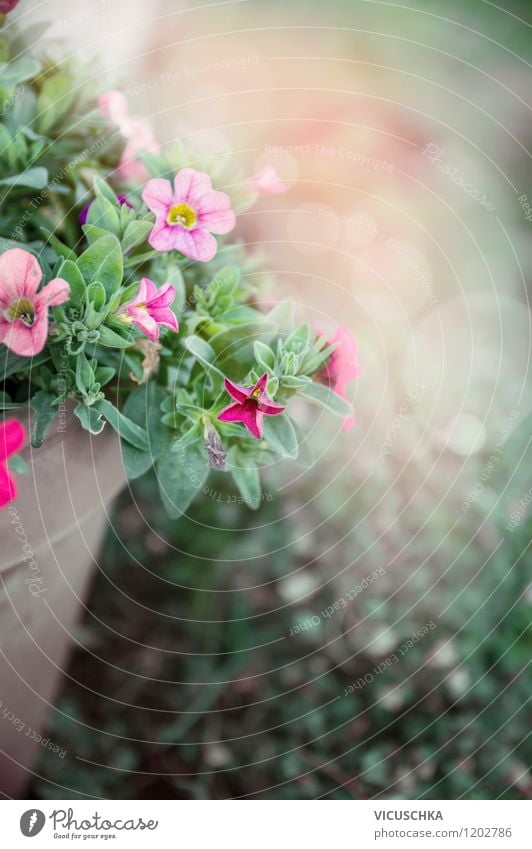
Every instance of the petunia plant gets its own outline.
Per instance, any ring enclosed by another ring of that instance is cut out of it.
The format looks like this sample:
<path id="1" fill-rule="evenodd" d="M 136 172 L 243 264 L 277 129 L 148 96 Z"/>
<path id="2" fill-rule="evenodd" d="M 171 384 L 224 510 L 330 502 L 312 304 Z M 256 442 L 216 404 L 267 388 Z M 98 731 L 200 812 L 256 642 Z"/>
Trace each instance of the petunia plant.
<path id="1" fill-rule="evenodd" d="M 208 165 L 198 168 L 181 145 L 161 146 L 146 122 L 130 116 L 126 97 L 116 90 L 97 92 L 84 82 L 84 71 L 73 59 L 58 63 L 29 53 L 22 34 L 12 25 L 0 35 L 0 94 L 5 105 L 0 123 L 0 355 L 2 408 L 9 417 L 1 462 L 22 445 L 24 430 L 12 424 L 15 411 L 31 410 L 30 442 L 35 449 L 44 444 L 59 408 L 69 403 L 82 428 L 96 436 L 109 426 L 120 435 L 125 472 L 133 480 L 155 466 L 162 499 L 171 516 L 179 516 L 204 485 L 211 469 L 229 472 L 249 506 L 260 503 L 260 469 L 278 459 L 297 459 L 301 437 L 292 415 L 296 396 L 325 407 L 350 425 L 353 417 L 347 390 L 359 372 L 355 342 L 345 328 L 339 328 L 330 341 L 319 329 L 296 323 L 293 304 L 281 300 L 265 311 L 260 308 L 255 285 L 257 262 L 238 239 L 238 214 L 261 195 L 285 190 L 271 165 L 251 177 L 232 175 L 229 189 L 217 171 L 214 181 Z M 15 496 L 15 484 L 3 464 L 2 504 Z"/>

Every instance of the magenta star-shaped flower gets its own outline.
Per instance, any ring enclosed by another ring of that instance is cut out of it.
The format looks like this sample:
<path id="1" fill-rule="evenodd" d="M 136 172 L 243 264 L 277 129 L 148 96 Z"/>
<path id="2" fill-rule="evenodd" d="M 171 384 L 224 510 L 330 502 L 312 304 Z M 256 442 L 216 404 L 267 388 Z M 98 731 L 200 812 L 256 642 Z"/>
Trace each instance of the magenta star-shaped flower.
<path id="1" fill-rule="evenodd" d="M 218 420 L 228 422 L 242 422 L 252 435 L 259 439 L 263 437 L 263 415 L 274 416 L 283 412 L 285 407 L 274 403 L 265 397 L 268 380 L 268 376 L 265 372 L 253 387 L 243 387 L 235 384 L 226 378 L 224 382 L 226 390 L 235 401 L 226 407 L 218 414 Z"/>

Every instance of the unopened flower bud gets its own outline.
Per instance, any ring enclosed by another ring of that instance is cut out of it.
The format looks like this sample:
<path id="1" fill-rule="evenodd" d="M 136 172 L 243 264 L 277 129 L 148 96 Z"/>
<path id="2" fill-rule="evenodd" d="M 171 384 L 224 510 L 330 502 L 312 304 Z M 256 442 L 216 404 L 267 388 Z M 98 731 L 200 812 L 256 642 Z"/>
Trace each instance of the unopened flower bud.
<path id="1" fill-rule="evenodd" d="M 227 454 L 223 446 L 220 436 L 208 417 L 204 418 L 204 435 L 205 445 L 208 455 L 208 466 L 213 469 L 222 470 L 225 466 Z"/>

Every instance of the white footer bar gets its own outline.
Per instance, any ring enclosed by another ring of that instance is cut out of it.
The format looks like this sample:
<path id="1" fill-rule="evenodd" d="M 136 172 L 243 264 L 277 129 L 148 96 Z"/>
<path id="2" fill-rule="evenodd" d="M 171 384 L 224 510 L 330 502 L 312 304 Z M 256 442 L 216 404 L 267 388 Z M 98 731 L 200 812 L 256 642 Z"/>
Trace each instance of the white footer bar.
<path id="1" fill-rule="evenodd" d="M 1 802 L 0 815 L 2 846 L 9 848 L 22 846 L 35 848 L 76 844 L 85 846 L 144 847 L 197 849 L 310 849 L 315 846 L 324 849 L 365 849 L 369 847 L 402 847 L 409 849 L 464 847 L 471 849 L 532 849 L 532 801 L 434 801 L 428 802 L 382 801 L 171 801 L 5 801 Z"/>

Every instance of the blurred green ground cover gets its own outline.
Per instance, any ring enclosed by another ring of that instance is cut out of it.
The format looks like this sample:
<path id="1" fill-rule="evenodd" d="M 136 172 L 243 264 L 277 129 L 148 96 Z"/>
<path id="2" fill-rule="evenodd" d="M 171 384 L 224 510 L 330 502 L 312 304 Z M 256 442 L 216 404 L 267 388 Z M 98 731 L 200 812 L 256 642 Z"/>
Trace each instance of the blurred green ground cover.
<path id="1" fill-rule="evenodd" d="M 439 623 L 436 610 L 414 608 L 400 596 L 386 598 L 386 620 L 394 625 L 394 637 L 381 633 L 373 644 L 362 629 L 364 619 L 378 614 L 379 578 L 350 602 L 349 620 L 320 615 L 339 595 L 313 565 L 295 572 L 310 559 L 300 536 L 303 522 L 283 517 L 296 506 L 273 497 L 257 515 L 225 500 L 230 493 L 217 489 L 219 500 L 205 499 L 194 506 L 189 518 L 173 523 L 154 510 L 155 481 L 147 477 L 120 500 L 94 585 L 90 608 L 48 734 L 69 752 L 64 761 L 47 753 L 43 755 L 32 790 L 34 798 L 203 798 L 254 797 L 287 799 L 332 798 L 526 798 L 532 796 L 532 782 L 524 767 L 531 759 L 528 667 L 532 645 L 530 622 L 531 591 L 527 590 L 526 561 L 532 526 L 525 522 L 505 539 L 493 562 L 489 580 L 498 588 L 490 605 L 496 625 L 490 632 L 485 616 L 472 617 L 467 625 Z M 380 674 L 375 669 L 431 617 L 439 624 Z M 324 551 L 339 537 L 331 530 L 318 533 L 312 544 Z M 345 696 L 345 689 L 367 674 L 374 680 Z M 452 588 L 437 593 L 442 609 L 453 597 Z M 295 626 L 311 621 L 311 625 L 294 634 Z"/>

